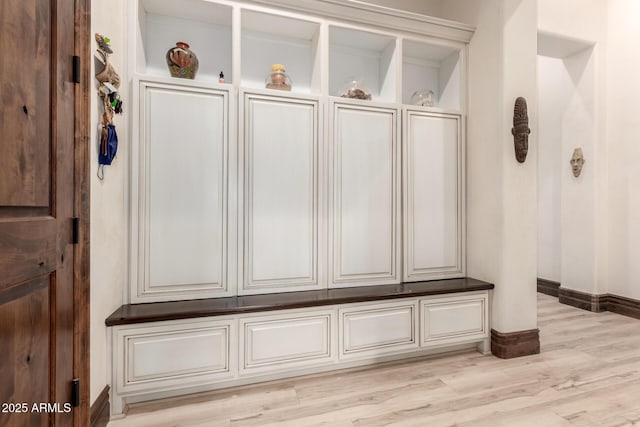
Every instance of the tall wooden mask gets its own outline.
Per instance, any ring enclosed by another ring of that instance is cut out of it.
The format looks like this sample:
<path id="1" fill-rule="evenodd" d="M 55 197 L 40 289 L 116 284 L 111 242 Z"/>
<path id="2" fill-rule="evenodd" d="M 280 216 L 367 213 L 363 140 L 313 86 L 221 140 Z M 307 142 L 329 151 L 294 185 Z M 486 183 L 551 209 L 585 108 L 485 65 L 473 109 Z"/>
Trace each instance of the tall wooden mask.
<path id="1" fill-rule="evenodd" d="M 528 126 L 528 121 L 527 106 L 525 98 L 519 97 L 515 101 L 512 133 L 514 137 L 515 156 L 519 163 L 524 163 L 528 152 L 528 136 L 530 133 L 530 129 Z"/>

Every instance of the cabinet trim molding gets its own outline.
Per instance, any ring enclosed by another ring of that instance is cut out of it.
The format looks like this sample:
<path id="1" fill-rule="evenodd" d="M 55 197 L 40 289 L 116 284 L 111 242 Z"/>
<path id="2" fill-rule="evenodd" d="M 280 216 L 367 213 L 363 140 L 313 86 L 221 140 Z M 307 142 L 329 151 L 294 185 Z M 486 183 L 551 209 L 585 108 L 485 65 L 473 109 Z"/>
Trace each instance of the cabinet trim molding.
<path id="1" fill-rule="evenodd" d="M 375 26 L 383 26 L 397 31 L 412 32 L 464 42 L 470 42 L 476 27 L 456 22 L 376 5 L 364 3 L 360 1 L 348 0 L 252 0 L 253 3 L 284 7 L 291 10 L 309 13 L 309 12 L 332 18 L 343 20 L 348 19 Z"/>

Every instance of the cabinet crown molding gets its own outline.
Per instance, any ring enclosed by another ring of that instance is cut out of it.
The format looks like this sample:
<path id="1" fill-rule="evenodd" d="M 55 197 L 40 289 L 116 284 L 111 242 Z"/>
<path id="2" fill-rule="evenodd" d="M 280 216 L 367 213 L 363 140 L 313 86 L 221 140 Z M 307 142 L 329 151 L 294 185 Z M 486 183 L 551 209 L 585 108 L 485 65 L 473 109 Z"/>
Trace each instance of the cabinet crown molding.
<path id="1" fill-rule="evenodd" d="M 248 0 L 249 3 L 279 7 L 293 11 L 311 13 L 330 18 L 338 18 L 343 21 L 347 20 L 363 24 L 373 25 L 401 31 L 442 38 L 468 43 L 471 39 L 476 28 L 466 24 L 416 13 L 368 3 L 356 0 Z M 389 16 L 395 17 L 390 21 Z"/>

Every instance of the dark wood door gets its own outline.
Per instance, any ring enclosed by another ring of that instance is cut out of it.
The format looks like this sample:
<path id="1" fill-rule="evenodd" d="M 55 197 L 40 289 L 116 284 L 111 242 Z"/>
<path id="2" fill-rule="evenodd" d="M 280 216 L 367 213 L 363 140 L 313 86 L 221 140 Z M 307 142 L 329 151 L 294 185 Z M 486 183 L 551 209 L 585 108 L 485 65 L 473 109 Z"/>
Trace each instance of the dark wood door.
<path id="1" fill-rule="evenodd" d="M 74 215 L 74 155 L 76 91 L 72 77 L 76 24 L 74 0 L 3 0 L 0 4 L 0 405 L 0 426 L 28 426 L 73 425 L 71 381 L 74 377 L 74 318 L 74 248 L 72 242 L 72 219 Z"/>

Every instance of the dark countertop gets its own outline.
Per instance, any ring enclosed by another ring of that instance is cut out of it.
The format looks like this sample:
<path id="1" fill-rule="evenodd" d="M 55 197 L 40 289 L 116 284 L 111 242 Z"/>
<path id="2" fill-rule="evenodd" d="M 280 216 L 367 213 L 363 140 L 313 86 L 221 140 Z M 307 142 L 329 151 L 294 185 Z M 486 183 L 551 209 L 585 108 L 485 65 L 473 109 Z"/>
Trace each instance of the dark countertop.
<path id="1" fill-rule="evenodd" d="M 471 278 L 460 278 L 386 285 L 366 286 L 308 291 L 228 297 L 168 302 L 160 302 L 123 305 L 108 317 L 105 322 L 107 326 L 111 326 L 159 321 L 228 315 L 342 304 L 456 293 L 494 289 L 494 284 Z"/>

